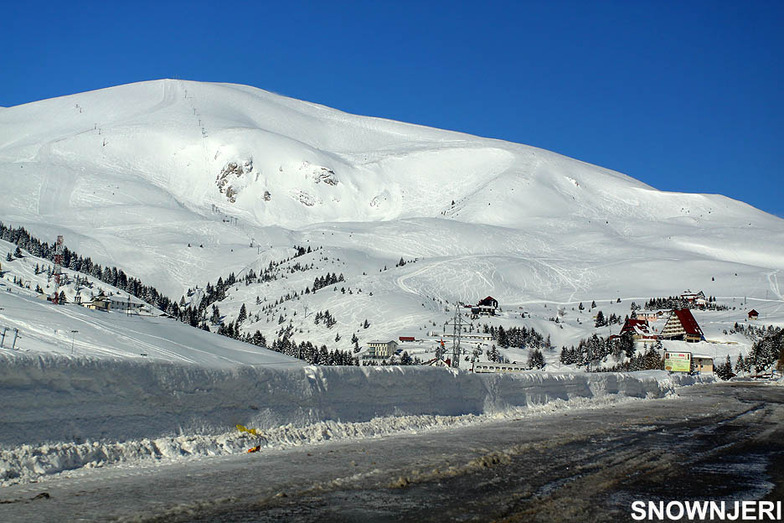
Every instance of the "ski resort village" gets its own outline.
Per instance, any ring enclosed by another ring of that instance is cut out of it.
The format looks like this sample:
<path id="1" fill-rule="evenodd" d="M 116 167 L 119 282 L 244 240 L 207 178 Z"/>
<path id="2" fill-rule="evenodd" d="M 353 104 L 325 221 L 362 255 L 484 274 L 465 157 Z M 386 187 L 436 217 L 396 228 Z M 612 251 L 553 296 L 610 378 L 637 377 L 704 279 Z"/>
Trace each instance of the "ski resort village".
<path id="1" fill-rule="evenodd" d="M 459 519 L 475 510 L 476 521 L 579 506 L 588 515 L 599 497 L 624 520 L 634 499 L 664 500 L 677 470 L 678 486 L 705 489 L 706 497 L 766 500 L 781 493 L 775 470 L 784 359 L 784 220 L 722 195 L 662 192 L 629 176 L 534 147 L 382 119 L 358 116 L 247 86 L 158 79 L 0 109 L 0 521 L 139 520 L 194 521 L 344 520 L 329 507 L 342 506 L 350 521 Z"/>
<path id="2" fill-rule="evenodd" d="M 715 297 L 688 290 L 670 297 L 600 300 L 572 303 L 531 303 L 504 307 L 490 295 L 471 304 L 434 300 L 437 305 L 428 307 L 424 323 L 396 332 L 387 327 L 383 318 L 352 323 L 340 321 L 329 309 L 310 311 L 300 298 L 317 293 L 350 296 L 355 292 L 343 274 L 328 273 L 300 291 L 290 292 L 268 304 L 270 282 L 295 272 L 319 274 L 311 259 L 328 262 L 321 249 L 291 248 L 289 257 L 255 269 L 250 266 L 240 278 L 232 273 L 203 288 L 190 289 L 178 300 L 170 300 L 153 288 L 147 288 L 115 267 L 105 268 L 68 250 L 61 235 L 50 245 L 20 230 L 1 225 L 4 265 L 0 264 L 0 284 L 8 292 L 54 306 L 85 307 L 109 325 L 117 315 L 136 318 L 141 322 L 162 318 L 183 322 L 197 328 L 318 365 L 423 365 L 452 368 L 481 373 L 502 373 L 552 369 L 597 372 L 651 370 L 716 375 L 725 380 L 737 375 L 774 378 L 777 374 L 783 316 L 766 301 L 733 296 L 720 303 Z M 36 348 L 35 332 L 14 326 L 2 325 L 2 347 L 23 353 Z M 64 354 L 76 355 L 78 321 L 51 335 L 70 347 Z M 771 325 L 760 320 L 758 309 L 774 311 Z M 240 309 L 233 316 L 223 316 L 220 311 L 238 304 Z M 150 358 L 147 352 L 130 353 L 126 356 Z M 402 268 L 407 263 L 401 258 L 395 268 Z M 89 268 L 85 274 L 72 267 Z M 32 256 L 31 251 L 47 257 Z"/>

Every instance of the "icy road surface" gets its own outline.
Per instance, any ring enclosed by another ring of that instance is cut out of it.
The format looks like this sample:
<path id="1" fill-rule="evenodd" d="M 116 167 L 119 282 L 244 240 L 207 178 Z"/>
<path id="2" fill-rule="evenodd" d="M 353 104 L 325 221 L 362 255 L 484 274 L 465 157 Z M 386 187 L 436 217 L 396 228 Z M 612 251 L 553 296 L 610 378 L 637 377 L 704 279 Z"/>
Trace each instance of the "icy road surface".
<path id="1" fill-rule="evenodd" d="M 753 383 L 726 383 L 683 388 L 678 398 L 630 401 L 598 409 L 568 410 L 551 415 L 430 432 L 197 460 L 182 463 L 96 469 L 32 484 L 8 487 L 0 490 L 0 518 L 4 521 L 122 520 L 207 521 L 421 521 L 513 519 L 521 521 L 550 520 L 630 521 L 632 500 L 723 499 L 729 501 L 752 499 L 781 500 L 784 493 L 784 387 Z"/>

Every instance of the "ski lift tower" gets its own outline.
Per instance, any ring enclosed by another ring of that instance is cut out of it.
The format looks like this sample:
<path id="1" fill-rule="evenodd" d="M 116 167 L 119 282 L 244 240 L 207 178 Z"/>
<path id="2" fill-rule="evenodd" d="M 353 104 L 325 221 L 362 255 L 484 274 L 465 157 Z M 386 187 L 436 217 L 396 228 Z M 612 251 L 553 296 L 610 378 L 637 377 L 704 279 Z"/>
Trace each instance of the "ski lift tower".
<path id="1" fill-rule="evenodd" d="M 455 316 L 451 324 L 453 328 L 453 351 L 451 365 L 452 368 L 459 368 L 459 364 L 461 353 L 461 346 L 460 348 L 462 329 L 463 331 L 462 314 L 459 303 L 455 305 Z M 445 327 L 450 324 L 450 322 L 446 322 Z"/>
<path id="2" fill-rule="evenodd" d="M 63 254 L 63 236 L 59 234 L 55 245 L 54 266 L 53 276 L 54 278 L 54 294 L 51 301 L 55 304 L 59 304 L 59 288 L 61 283 Z"/>

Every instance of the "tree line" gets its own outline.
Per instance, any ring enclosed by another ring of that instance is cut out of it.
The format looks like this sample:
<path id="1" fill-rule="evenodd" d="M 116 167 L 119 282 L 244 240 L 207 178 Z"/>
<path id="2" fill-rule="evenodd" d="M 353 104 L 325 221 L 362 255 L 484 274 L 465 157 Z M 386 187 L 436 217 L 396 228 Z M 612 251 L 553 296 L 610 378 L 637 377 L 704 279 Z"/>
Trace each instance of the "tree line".
<path id="1" fill-rule="evenodd" d="M 490 334 L 500 347 L 507 348 L 511 347 L 518 348 L 526 348 L 549 349 L 551 345 L 550 335 L 546 337 L 532 328 L 520 327 L 514 327 L 505 329 L 501 326 L 496 327 L 483 324 L 483 333 Z"/>
<path id="2" fill-rule="evenodd" d="M 146 302 L 167 313 L 171 314 L 176 311 L 177 304 L 152 286 L 143 284 L 139 279 L 127 275 L 123 270 L 116 267 L 105 267 L 92 261 L 90 257 L 82 256 L 64 246 L 62 254 L 62 267 L 86 274 L 126 292 Z M 54 262 L 55 254 L 55 245 L 43 242 L 31 234 L 23 227 L 16 228 L 7 226 L 0 221 L 0 238 L 11 243 L 35 256 Z"/>
<path id="3" fill-rule="evenodd" d="M 294 344 L 288 336 L 276 339 L 269 348 L 265 337 L 257 330 L 252 334 L 242 332 L 241 325 L 245 318 L 226 323 L 222 322 L 216 303 L 226 298 L 227 290 L 239 281 L 232 271 L 225 279 L 220 276 L 215 284 L 207 283 L 199 303 L 195 305 L 186 305 L 184 297 L 178 302 L 169 298 L 152 286 L 143 284 L 139 279 L 128 275 L 116 267 L 105 267 L 92 261 L 90 257 L 80 255 L 63 245 L 62 266 L 75 272 L 83 273 L 128 293 L 154 306 L 169 316 L 194 327 L 210 330 L 207 324 L 207 312 L 212 305 L 212 324 L 218 324 L 217 334 L 281 352 L 294 357 L 300 357 L 309 363 L 327 365 L 357 365 L 356 359 L 348 352 L 327 350 L 326 346 L 317 349 L 309 342 Z M 17 246 L 15 254 L 22 257 L 21 248 L 33 255 L 54 262 L 55 245 L 44 242 L 31 234 L 23 227 L 12 227 L 0 222 L 0 238 Z M 269 281 L 276 278 L 280 265 L 291 258 L 278 262 L 271 262 L 267 268 L 257 276 L 251 269 L 243 279 L 246 284 L 258 281 Z M 314 282 L 333 284 L 343 280 L 343 275 L 337 276 L 333 274 Z M 295 258 L 311 252 L 311 248 L 295 247 Z M 296 270 L 308 270 L 307 265 L 296 264 Z"/>

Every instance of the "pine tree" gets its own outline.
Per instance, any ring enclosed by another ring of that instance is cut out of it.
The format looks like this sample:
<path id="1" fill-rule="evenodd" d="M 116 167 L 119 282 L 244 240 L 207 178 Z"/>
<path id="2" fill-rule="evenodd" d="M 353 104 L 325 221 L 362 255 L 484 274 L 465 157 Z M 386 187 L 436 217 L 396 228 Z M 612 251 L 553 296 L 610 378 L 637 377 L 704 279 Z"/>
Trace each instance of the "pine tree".
<path id="1" fill-rule="evenodd" d="M 256 330 L 254 334 L 251 339 L 251 343 L 258 346 L 266 346 L 266 340 L 259 330 Z"/>
<path id="2" fill-rule="evenodd" d="M 494 362 L 500 362 L 502 357 L 496 346 L 497 345 L 492 345 L 490 349 L 488 351 L 488 357 L 489 361 Z"/>
<path id="3" fill-rule="evenodd" d="M 664 368 L 663 359 L 655 349 L 649 349 L 642 357 L 642 365 L 640 370 L 660 370 Z"/>
<path id="4" fill-rule="evenodd" d="M 237 319 L 237 324 L 242 324 L 247 318 L 247 312 L 244 302 L 241 306 Z"/>
<path id="5" fill-rule="evenodd" d="M 509 348 L 509 340 L 506 332 L 501 325 L 499 326 L 497 334 L 497 339 L 499 347 Z"/>
<path id="6" fill-rule="evenodd" d="M 633 336 L 630 332 L 626 332 L 620 336 L 619 343 L 620 349 L 625 353 L 626 357 L 630 359 L 633 358 L 636 352 L 636 347 L 635 342 Z"/>
<path id="7" fill-rule="evenodd" d="M 767 370 L 776 363 L 784 352 L 784 329 L 778 328 L 769 328 L 765 334 L 753 344 L 750 358 L 754 366 L 755 372 L 762 372 Z"/>
<path id="8" fill-rule="evenodd" d="M 542 353 L 539 349 L 534 349 L 529 353 L 528 364 L 529 369 L 544 369 L 545 365 L 544 357 Z"/>
<path id="9" fill-rule="evenodd" d="M 725 363 L 721 364 L 716 368 L 715 372 L 717 376 L 723 380 L 727 380 L 731 379 L 734 375 L 730 357 L 728 354 Z"/>

